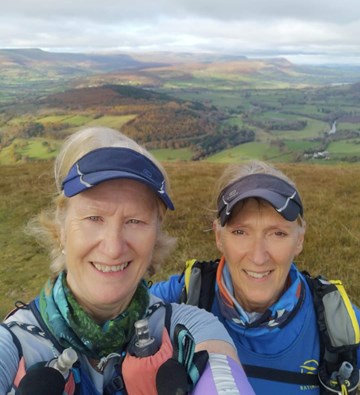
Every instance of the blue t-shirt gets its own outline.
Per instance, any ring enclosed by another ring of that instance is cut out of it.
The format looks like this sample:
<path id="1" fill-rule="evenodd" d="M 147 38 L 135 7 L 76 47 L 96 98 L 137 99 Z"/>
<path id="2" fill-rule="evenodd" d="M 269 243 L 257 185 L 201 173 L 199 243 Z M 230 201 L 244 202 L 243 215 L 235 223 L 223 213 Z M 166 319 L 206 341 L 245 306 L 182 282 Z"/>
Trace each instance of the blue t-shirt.
<path id="1" fill-rule="evenodd" d="M 223 323 L 232 337 L 237 349 L 240 360 L 243 364 L 252 365 L 309 374 L 317 374 L 318 363 L 320 354 L 319 337 L 312 295 L 305 281 L 305 299 L 294 317 L 279 329 L 266 332 L 260 335 L 254 335 L 252 328 L 246 328 L 224 318 L 220 312 L 219 300 L 215 297 L 211 310 Z M 256 394 L 277 395 L 282 394 L 301 395 L 318 395 L 320 391 L 318 386 L 291 384 L 250 377 L 248 378 Z M 151 287 L 150 292 L 167 302 L 177 302 L 184 285 L 184 278 L 178 275 L 173 275 L 166 281 L 155 284 Z M 360 311 L 355 309 L 358 321 L 360 322 Z M 360 364 L 360 355 L 358 351 L 358 364 Z"/>

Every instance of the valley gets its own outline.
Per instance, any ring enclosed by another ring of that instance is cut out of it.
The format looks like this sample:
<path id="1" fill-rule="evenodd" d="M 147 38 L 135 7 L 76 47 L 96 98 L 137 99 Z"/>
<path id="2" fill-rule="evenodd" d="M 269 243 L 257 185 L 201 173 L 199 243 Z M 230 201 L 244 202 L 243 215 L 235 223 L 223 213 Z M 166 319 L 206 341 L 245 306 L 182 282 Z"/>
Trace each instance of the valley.
<path id="1" fill-rule="evenodd" d="M 123 55 L 93 56 L 45 53 L 39 50 L 10 53 L 0 49 L 0 163 L 17 163 L 52 158 L 56 155 L 59 143 L 77 128 L 98 125 L 120 129 L 153 151 L 156 156 L 167 161 L 201 160 L 225 163 L 253 158 L 279 162 L 320 162 L 325 163 L 358 162 L 360 157 L 360 69 L 355 67 L 309 67 L 293 65 L 285 59 L 248 59 L 244 57 L 220 57 L 191 54 L 183 55 L 168 54 L 139 55 L 132 57 Z M 336 133 L 330 132 L 336 121 Z"/>

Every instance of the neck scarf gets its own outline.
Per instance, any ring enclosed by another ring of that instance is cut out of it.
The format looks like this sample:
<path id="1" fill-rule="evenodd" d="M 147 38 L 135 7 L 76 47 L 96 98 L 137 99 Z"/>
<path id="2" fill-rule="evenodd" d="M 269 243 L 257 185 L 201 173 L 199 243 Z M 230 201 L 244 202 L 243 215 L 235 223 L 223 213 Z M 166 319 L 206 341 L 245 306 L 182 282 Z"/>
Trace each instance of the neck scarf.
<path id="1" fill-rule="evenodd" d="M 144 317 L 149 301 L 149 296 L 146 284 L 143 280 L 139 285 L 127 309 L 115 318 L 107 321 L 101 324 L 96 323 L 80 305 L 68 287 L 66 281 L 66 275 L 63 271 L 54 282 L 49 279 L 41 291 L 39 296 L 40 314 L 49 329 L 62 347 L 71 347 L 91 358 L 99 359 L 108 355 L 113 352 L 118 352 L 122 350 L 130 340 L 134 332 L 134 323 L 138 320 Z"/>
<path id="2" fill-rule="evenodd" d="M 245 329 L 251 328 L 251 331 L 247 331 L 247 335 L 252 336 L 262 335 L 273 330 L 279 329 L 292 319 L 304 301 L 305 295 L 305 287 L 300 277 L 300 274 L 293 263 L 290 269 L 288 280 L 289 284 L 287 288 L 280 298 L 263 313 L 246 312 L 235 298 L 231 277 L 227 266 L 223 257 L 217 271 L 217 277 L 216 296 L 221 313 L 228 321 Z"/>

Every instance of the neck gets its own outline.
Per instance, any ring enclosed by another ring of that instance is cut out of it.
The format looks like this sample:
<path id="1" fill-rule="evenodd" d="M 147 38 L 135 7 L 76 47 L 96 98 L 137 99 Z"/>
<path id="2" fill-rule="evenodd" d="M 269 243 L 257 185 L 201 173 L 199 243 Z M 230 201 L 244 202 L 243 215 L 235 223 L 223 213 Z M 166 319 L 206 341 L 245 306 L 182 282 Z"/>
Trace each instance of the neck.
<path id="1" fill-rule="evenodd" d="M 77 295 L 74 295 L 77 301 L 81 306 L 96 323 L 101 324 L 109 320 L 115 319 L 117 317 L 127 309 L 134 295 L 134 293 L 130 295 L 124 300 L 120 301 L 113 304 L 105 305 L 97 306 L 99 305 L 94 305 L 77 297 Z"/>
<path id="2" fill-rule="evenodd" d="M 237 290 L 234 285 L 234 295 L 236 300 L 246 312 L 251 313 L 261 313 L 259 314 L 265 313 L 267 309 L 268 309 L 279 300 L 289 287 L 290 287 L 291 283 L 290 275 L 288 275 L 282 290 L 279 294 L 274 295 L 272 299 L 270 300 L 265 304 L 258 303 L 253 303 L 250 301 L 246 300 L 246 298 L 242 297 L 241 292 L 237 292 L 239 291 Z"/>

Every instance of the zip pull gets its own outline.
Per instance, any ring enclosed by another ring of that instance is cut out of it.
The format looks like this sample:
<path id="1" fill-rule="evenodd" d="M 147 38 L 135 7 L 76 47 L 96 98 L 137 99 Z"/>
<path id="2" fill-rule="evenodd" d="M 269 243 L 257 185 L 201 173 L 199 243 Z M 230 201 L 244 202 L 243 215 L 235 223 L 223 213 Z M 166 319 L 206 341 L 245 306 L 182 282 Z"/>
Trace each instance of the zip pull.
<path id="1" fill-rule="evenodd" d="M 120 357 L 121 357 L 121 354 L 115 353 L 110 353 L 108 356 L 102 357 L 96 367 L 99 371 L 103 372 L 104 368 L 107 363 L 111 358 Z"/>

